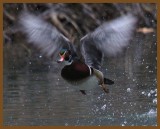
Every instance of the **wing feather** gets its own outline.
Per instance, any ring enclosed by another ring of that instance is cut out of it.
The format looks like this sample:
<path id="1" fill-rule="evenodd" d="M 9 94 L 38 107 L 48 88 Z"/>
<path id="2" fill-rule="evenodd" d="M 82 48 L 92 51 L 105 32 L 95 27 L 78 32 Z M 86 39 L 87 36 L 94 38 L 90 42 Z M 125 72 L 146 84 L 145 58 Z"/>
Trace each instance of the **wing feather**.
<path id="1" fill-rule="evenodd" d="M 30 12 L 24 12 L 20 14 L 19 21 L 20 29 L 27 37 L 28 43 L 32 44 L 36 47 L 39 48 L 42 53 L 43 54 L 49 57 L 55 58 L 62 47 L 65 48 L 69 49 L 71 44 L 68 38 L 67 38 L 58 31 L 54 26 L 50 24 L 46 21 L 40 17 L 34 15 L 29 13 Z"/>
<path id="2" fill-rule="evenodd" d="M 94 31 L 93 32 L 88 34 L 81 39 L 81 52 L 85 60 L 86 64 L 87 64 L 95 68 L 96 68 L 100 69 L 103 58 L 103 56 L 115 56 L 122 52 L 123 49 L 127 47 L 131 39 L 132 38 L 136 28 L 137 18 L 131 14 L 127 14 L 127 15 L 117 18 L 109 22 L 107 22 L 103 24 Z M 95 63 L 94 59 L 97 59 L 97 62 Z M 92 50 L 89 49 L 93 48 L 92 49 Z"/>

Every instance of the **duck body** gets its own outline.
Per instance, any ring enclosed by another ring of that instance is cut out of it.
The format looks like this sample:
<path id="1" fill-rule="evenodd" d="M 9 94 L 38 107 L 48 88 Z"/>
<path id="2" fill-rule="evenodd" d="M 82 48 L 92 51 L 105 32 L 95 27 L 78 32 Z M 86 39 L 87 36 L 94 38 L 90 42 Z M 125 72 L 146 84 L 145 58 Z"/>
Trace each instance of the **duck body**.
<path id="1" fill-rule="evenodd" d="M 78 81 L 78 82 L 87 78 L 93 74 L 93 68 L 90 67 L 83 62 L 79 60 L 77 60 L 73 61 L 70 65 L 63 66 L 65 67 L 61 70 L 61 76 L 66 80 L 73 82 Z"/>
<path id="2" fill-rule="evenodd" d="M 86 89 L 84 90 L 89 90 L 95 88 L 99 83 L 96 77 L 94 72 L 94 68 L 91 67 L 86 64 L 80 60 L 79 59 L 77 60 L 78 59 L 74 60 L 71 64 L 67 65 L 64 66 L 61 71 L 61 75 L 63 78 L 64 79 L 69 83 L 74 86 L 78 86 L 77 90 L 78 88 L 82 93 L 83 95 L 84 91 L 82 90 Z M 111 80 L 104 77 L 104 84 L 106 84 L 110 85 L 114 84 L 114 81 Z"/>
<path id="3" fill-rule="evenodd" d="M 97 76 L 94 76 L 93 72 L 93 68 L 88 66 L 88 65 L 83 62 L 80 60 L 77 60 L 73 61 L 70 65 L 66 65 L 62 68 L 61 73 L 62 78 L 68 83 L 75 89 L 80 91 L 83 95 L 86 95 L 86 91 L 93 89 L 97 87 L 98 81 L 96 77 Z M 114 83 L 112 80 L 112 84 Z"/>

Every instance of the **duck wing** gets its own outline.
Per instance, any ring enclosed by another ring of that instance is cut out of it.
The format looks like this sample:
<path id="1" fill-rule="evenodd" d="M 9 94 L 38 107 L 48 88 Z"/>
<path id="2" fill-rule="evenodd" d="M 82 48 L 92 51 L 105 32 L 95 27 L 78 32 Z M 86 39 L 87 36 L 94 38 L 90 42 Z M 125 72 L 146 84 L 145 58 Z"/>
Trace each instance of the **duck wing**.
<path id="1" fill-rule="evenodd" d="M 81 53 L 85 61 L 85 63 L 97 69 L 100 69 L 102 64 L 103 58 L 105 56 L 109 57 L 118 55 L 118 54 L 122 52 L 122 50 L 128 46 L 129 42 L 132 37 L 134 33 L 136 28 L 137 18 L 131 14 L 127 14 L 127 15 L 122 16 L 113 20 L 109 22 L 107 22 L 98 27 L 96 30 L 90 33 L 85 36 L 80 40 L 81 44 Z"/>
<path id="2" fill-rule="evenodd" d="M 49 57 L 56 58 L 61 48 L 63 48 L 70 49 L 71 45 L 71 44 L 68 38 L 67 38 L 63 35 L 52 25 L 46 21 L 42 18 L 29 13 L 30 12 L 23 12 L 19 17 L 19 27 L 20 29 L 27 37 L 28 42 L 33 45 L 41 51 L 42 53 L 43 54 Z"/>

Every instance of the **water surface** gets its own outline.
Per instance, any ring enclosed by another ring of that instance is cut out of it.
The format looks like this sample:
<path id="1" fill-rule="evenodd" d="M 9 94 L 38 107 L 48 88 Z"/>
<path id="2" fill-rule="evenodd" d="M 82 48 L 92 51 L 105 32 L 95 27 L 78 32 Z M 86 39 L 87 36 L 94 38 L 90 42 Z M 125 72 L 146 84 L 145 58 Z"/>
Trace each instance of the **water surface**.
<path id="1" fill-rule="evenodd" d="M 157 57 L 156 37 L 154 33 L 145 35 L 139 33 L 131 43 L 125 54 L 116 58 L 106 59 L 104 61 L 103 67 L 106 77 L 115 81 L 114 85 L 109 86 L 110 92 L 109 94 L 104 93 L 100 87 L 98 86 L 90 90 L 86 91 L 87 95 L 83 95 L 73 86 L 62 79 L 60 75 L 60 69 L 64 66 L 57 65 L 56 63 L 48 61 L 48 63 L 36 65 L 36 61 L 43 57 L 32 59 L 32 61 L 28 60 L 26 65 L 22 68 L 12 65 L 14 58 L 10 59 L 3 59 L 7 61 L 10 67 L 4 67 L 4 88 L 3 115 L 4 125 L 29 125 L 72 126 L 92 125 L 95 126 L 129 126 L 146 125 L 157 126 L 157 79 L 156 75 Z"/>

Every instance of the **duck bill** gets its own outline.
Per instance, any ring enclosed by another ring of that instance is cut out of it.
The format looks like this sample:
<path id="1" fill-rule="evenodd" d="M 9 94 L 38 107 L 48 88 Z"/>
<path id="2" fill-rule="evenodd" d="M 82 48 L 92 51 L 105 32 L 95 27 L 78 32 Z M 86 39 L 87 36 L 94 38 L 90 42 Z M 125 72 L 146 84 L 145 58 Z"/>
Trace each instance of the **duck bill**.
<path id="1" fill-rule="evenodd" d="M 61 55 L 59 60 L 56 61 L 59 63 L 63 62 L 64 61 L 64 57 L 62 56 Z"/>

